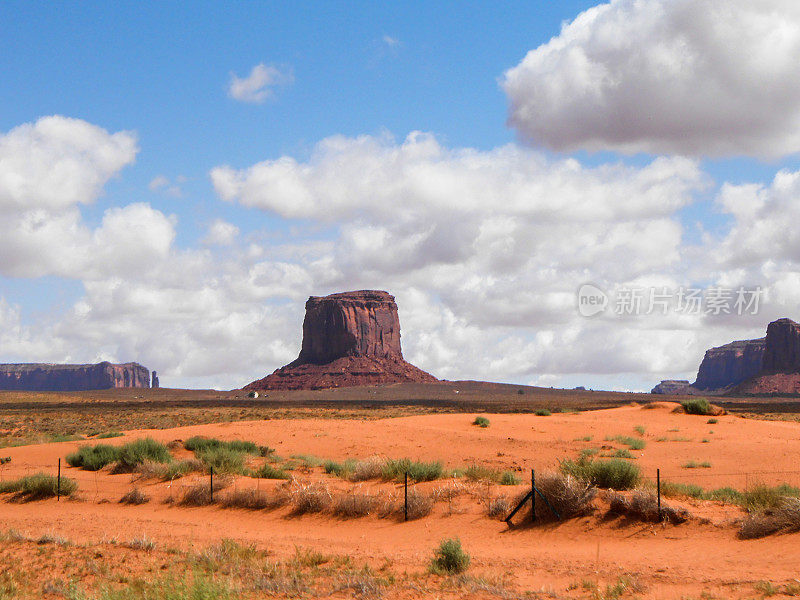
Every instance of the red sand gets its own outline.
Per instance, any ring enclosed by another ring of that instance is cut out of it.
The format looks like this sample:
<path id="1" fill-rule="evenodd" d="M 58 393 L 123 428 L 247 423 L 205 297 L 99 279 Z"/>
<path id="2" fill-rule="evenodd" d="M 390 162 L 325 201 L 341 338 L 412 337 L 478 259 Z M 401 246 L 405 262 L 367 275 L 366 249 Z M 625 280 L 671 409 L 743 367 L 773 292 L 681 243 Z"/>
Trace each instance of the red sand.
<path id="1" fill-rule="evenodd" d="M 642 598 L 680 598 L 706 591 L 723 598 L 753 596 L 753 581 L 787 582 L 796 576 L 800 553 L 798 533 L 751 541 L 737 540 L 735 521 L 742 511 L 714 503 L 688 503 L 691 511 L 705 519 L 668 527 L 603 521 L 598 515 L 534 528 L 507 529 L 504 523 L 487 518 L 475 501 L 457 500 L 452 514 L 447 504 L 438 504 L 431 516 L 408 524 L 372 517 L 349 520 L 318 516 L 288 518 L 285 510 L 275 512 L 169 506 L 156 501 L 140 506 L 121 506 L 115 502 L 131 487 L 130 475 L 112 475 L 65 468 L 64 475 L 79 480 L 84 501 L 0 503 L 0 528 L 13 527 L 31 535 L 54 532 L 74 541 L 124 540 L 144 534 L 167 546 L 207 545 L 224 537 L 255 542 L 281 555 L 291 553 L 296 546 L 315 547 L 372 561 L 390 557 L 410 571 L 424 569 L 433 547 L 444 537 L 458 536 L 473 558 L 473 571 L 512 574 L 521 590 L 551 590 L 572 598 L 567 585 L 586 579 L 612 582 L 621 574 L 636 574 L 648 587 Z M 645 473 L 653 476 L 660 467 L 663 479 L 697 483 L 708 488 L 764 483 L 800 482 L 796 458 L 800 452 L 800 423 L 759 421 L 723 416 L 711 426 L 704 417 L 672 413 L 673 404 L 665 402 L 663 407 L 646 410 L 638 406 L 546 417 L 490 413 L 491 427 L 483 429 L 470 425 L 475 415 L 455 414 L 408 417 L 373 421 L 305 420 L 242 422 L 135 432 L 105 442 L 116 444 L 147 435 L 166 442 L 196 435 L 249 440 L 276 448 L 278 455 L 311 454 L 330 459 L 362 458 L 376 454 L 441 461 L 451 468 L 475 463 L 505 469 L 519 469 L 525 479 L 529 469 L 555 469 L 558 460 L 576 457 L 581 448 L 623 445 L 603 439 L 618 435 L 644 438 L 646 449 L 632 452 Z M 60 443 L 4 449 L 0 454 L 12 457 L 12 462 L 1 469 L 4 480 L 43 470 L 54 472 L 57 461 L 80 443 Z M 156 498 L 168 494 L 167 483 L 151 482 L 143 487 Z M 711 469 L 687 469 L 680 466 L 690 460 L 711 462 Z M 493 495 L 523 490 L 492 486 Z M 352 484 L 331 480 L 338 488 L 349 489 Z M 634 433 L 635 426 L 645 427 L 644 437 Z M 257 484 L 267 489 L 277 483 L 261 481 Z M 391 490 L 393 485 L 366 484 Z M 575 441 L 589 435 L 593 441 Z"/>

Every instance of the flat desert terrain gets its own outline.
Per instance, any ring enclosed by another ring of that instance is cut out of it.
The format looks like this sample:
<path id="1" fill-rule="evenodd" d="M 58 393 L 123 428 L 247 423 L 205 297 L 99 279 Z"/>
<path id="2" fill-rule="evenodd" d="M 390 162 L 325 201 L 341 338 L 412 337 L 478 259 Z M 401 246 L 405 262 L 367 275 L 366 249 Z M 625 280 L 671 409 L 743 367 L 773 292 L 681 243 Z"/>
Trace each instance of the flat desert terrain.
<path id="1" fill-rule="evenodd" d="M 696 484 L 707 490 L 800 484 L 800 423 L 787 420 L 757 420 L 730 414 L 714 418 L 673 412 L 677 402 L 642 403 L 654 397 L 614 394 L 608 408 L 541 415 L 528 412 L 430 412 L 408 403 L 371 412 L 357 404 L 320 417 L 304 411 L 251 418 L 226 418 L 225 422 L 126 430 L 113 438 L 31 444 L 0 449 L 0 456 L 12 459 L 0 468 L 3 482 L 41 472 L 55 474 L 60 457 L 63 476 L 77 482 L 78 490 L 69 498 L 24 501 L 10 494 L 0 495 L 0 525 L 5 582 L 21 591 L 36 589 L 42 597 L 59 597 L 84 589 L 89 596 L 132 582 L 188 573 L 229 583 L 237 598 L 283 597 L 602 598 L 754 598 L 800 589 L 800 533 L 783 533 L 756 539 L 740 539 L 737 534 L 747 514 L 739 505 L 672 492 L 663 503 L 689 511 L 688 521 L 679 524 L 655 523 L 609 513 L 610 494 L 601 490 L 588 514 L 560 521 L 552 517 L 532 524 L 523 509 L 509 526 L 489 508 L 511 504 L 529 489 L 532 468 L 539 479 L 559 470 L 560 461 L 625 454 L 641 471 L 644 486 L 654 486 L 657 468 L 664 484 Z M 94 472 L 66 465 L 65 457 L 80 447 L 101 442 L 118 446 L 146 436 L 168 445 L 175 461 L 193 458 L 183 443 L 194 436 L 251 442 L 272 449 L 267 456 L 247 455 L 248 470 L 271 464 L 289 476 L 287 480 L 218 473 L 213 503 L 199 507 L 182 503 L 188 491 L 209 486 L 209 474 L 199 471 L 168 479 L 148 472 L 113 473 L 110 466 Z M 403 522 L 403 484 L 378 477 L 355 482 L 326 471 L 325 461 L 402 459 L 441 463 L 444 473 L 439 479 L 410 484 L 411 492 L 433 502 L 429 514 Z M 446 538 L 459 538 L 472 563 L 464 576 L 444 576 L 428 572 L 434 549 Z M 241 493 L 284 499 L 256 509 L 226 507 L 226 498 Z M 328 498 L 320 511 L 297 511 L 296 499 L 311 490 Z M 352 515 L 335 507 L 366 497 L 375 505 L 367 516 Z M 14 431 L 25 429 L 20 415 L 31 412 L 16 405 L 5 408 L 4 419 L 17 419 Z M 120 504 L 120 499 L 135 488 L 149 500 L 141 505 Z M 513 472 L 517 485 L 501 485 L 491 473 Z M 487 428 L 472 424 L 481 415 L 491 420 Z M 49 399 L 67 413 L 63 398 Z"/>

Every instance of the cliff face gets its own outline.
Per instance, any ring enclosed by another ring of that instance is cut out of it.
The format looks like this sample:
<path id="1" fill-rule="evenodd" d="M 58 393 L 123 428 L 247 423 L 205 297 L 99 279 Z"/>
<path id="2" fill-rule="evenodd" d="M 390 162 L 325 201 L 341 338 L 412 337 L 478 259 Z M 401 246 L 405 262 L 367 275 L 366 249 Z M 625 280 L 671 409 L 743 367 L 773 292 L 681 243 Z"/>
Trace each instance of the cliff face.
<path id="1" fill-rule="evenodd" d="M 136 388 L 150 388 L 150 371 L 137 363 L 113 364 L 106 362 L 93 365 L 35 364 L 10 364 L 0 365 L 0 390 L 49 391 L 79 391 L 127 387 Z"/>
<path id="2" fill-rule="evenodd" d="M 725 345 L 707 350 L 699 368 L 697 379 L 693 385 L 694 388 L 705 391 L 711 391 L 734 386 L 760 373 L 765 349 L 765 337 L 760 339 L 736 341 Z"/>
<path id="3" fill-rule="evenodd" d="M 306 303 L 301 352 L 297 359 L 268 376 L 244 387 L 249 390 L 270 389 L 317 389 L 401 382 L 435 382 L 436 378 L 405 361 L 401 352 L 398 309 L 393 296 L 383 291 L 364 290 L 334 294 L 323 297 L 310 297 Z"/>
<path id="4" fill-rule="evenodd" d="M 762 370 L 763 374 L 788 373 L 800 373 L 800 325 L 787 318 L 782 318 L 769 324 L 767 329 L 766 346 L 763 358 Z"/>

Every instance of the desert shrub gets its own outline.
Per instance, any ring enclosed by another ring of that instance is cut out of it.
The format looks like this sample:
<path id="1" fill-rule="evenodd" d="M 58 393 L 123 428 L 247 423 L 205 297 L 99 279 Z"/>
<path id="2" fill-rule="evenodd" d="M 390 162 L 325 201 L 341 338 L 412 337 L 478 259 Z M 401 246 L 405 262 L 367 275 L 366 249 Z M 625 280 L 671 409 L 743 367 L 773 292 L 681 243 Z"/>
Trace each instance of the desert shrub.
<path id="1" fill-rule="evenodd" d="M 136 466 L 146 461 L 151 461 L 157 463 L 171 463 L 172 457 L 166 445 L 151 438 L 141 438 L 123 445 L 118 449 L 117 462 L 117 470 L 121 472 L 132 472 Z"/>
<path id="2" fill-rule="evenodd" d="M 486 428 L 490 426 L 490 421 L 487 417 L 479 416 L 474 419 L 473 424 L 479 427 Z"/>
<path id="3" fill-rule="evenodd" d="M 718 419 L 714 418 L 711 418 L 707 420 L 707 424 L 716 424 L 718 423 Z"/>
<path id="4" fill-rule="evenodd" d="M 785 497 L 781 505 L 776 508 L 761 510 L 750 515 L 743 523 L 739 532 L 739 537 L 743 539 L 754 539 L 782 532 L 786 533 L 800 531 L 800 499 Z"/>
<path id="5" fill-rule="evenodd" d="M 699 462 L 692 460 L 680 465 L 684 468 L 688 468 L 690 469 L 697 468 L 711 468 L 711 463 L 707 462 L 708 461 Z"/>
<path id="6" fill-rule="evenodd" d="M 659 515 L 657 494 L 651 489 L 636 489 L 628 499 L 621 494 L 613 494 L 609 500 L 610 507 L 608 512 L 627 516 L 648 522 L 657 522 L 661 520 L 677 524 L 685 522 L 691 516 L 685 509 L 673 507 L 662 502 L 660 517 Z"/>
<path id="7" fill-rule="evenodd" d="M 269 505 L 269 497 L 266 492 L 253 488 L 232 490 L 221 496 L 220 505 L 225 508 L 241 508 L 255 510 L 266 509 Z"/>
<path id="8" fill-rule="evenodd" d="M 333 514 L 338 517 L 343 518 L 353 518 L 367 516 L 376 510 L 377 500 L 375 496 L 368 494 L 360 494 L 352 493 L 338 496 L 334 502 L 333 507 Z"/>
<path id="9" fill-rule="evenodd" d="M 290 474 L 284 470 L 276 467 L 268 463 L 266 463 L 254 470 L 249 474 L 253 477 L 265 479 L 282 479 L 287 480 L 291 478 Z"/>
<path id="10" fill-rule="evenodd" d="M 349 469 L 349 473 L 347 478 L 351 481 L 356 482 L 379 478 L 382 477 L 386 460 L 378 456 L 374 456 L 366 459 L 355 462 Z"/>
<path id="11" fill-rule="evenodd" d="M 504 519 L 512 508 L 510 500 L 505 496 L 499 496 L 490 500 L 489 500 L 486 506 L 487 516 L 494 518 L 499 518 Z"/>
<path id="12" fill-rule="evenodd" d="M 640 438 L 636 438 L 629 436 L 618 435 L 613 437 L 607 437 L 605 441 L 615 441 L 622 444 L 627 445 L 630 449 L 635 450 L 643 450 L 646 446 L 646 442 Z"/>
<path id="13" fill-rule="evenodd" d="M 519 485 L 522 481 L 511 471 L 504 471 L 500 476 L 499 483 L 502 485 Z"/>
<path id="14" fill-rule="evenodd" d="M 490 481 L 499 481 L 500 477 L 500 472 L 497 470 L 489 467 L 476 465 L 472 465 L 463 470 L 463 476 L 472 481 L 477 481 L 481 480 Z"/>
<path id="15" fill-rule="evenodd" d="M 295 515 L 300 515 L 308 513 L 319 513 L 324 511 L 331 505 L 332 499 L 331 493 L 325 484 L 317 483 L 301 486 L 292 494 L 292 502 L 293 506 L 292 513 Z"/>
<path id="16" fill-rule="evenodd" d="M 409 479 L 415 482 L 432 481 L 441 478 L 443 474 L 443 465 L 439 462 L 428 462 L 412 461 L 409 459 L 406 458 L 402 459 L 387 459 L 383 466 L 382 477 L 386 480 L 395 480 L 399 481 L 403 480 L 405 472 L 408 474 Z"/>
<path id="17" fill-rule="evenodd" d="M 644 426 L 640 425 L 638 425 L 634 427 L 634 430 L 640 435 L 645 435 L 646 430 Z"/>
<path id="18" fill-rule="evenodd" d="M 150 497 L 148 495 L 137 488 L 130 489 L 130 491 L 123 495 L 119 502 L 125 504 L 140 505 L 146 503 L 150 501 Z"/>
<path id="19" fill-rule="evenodd" d="M 787 499 L 793 497 L 795 498 L 800 497 L 800 489 L 784 484 L 775 487 L 771 487 L 763 485 L 757 485 L 742 493 L 742 506 L 749 511 L 776 509 L 780 508 L 786 503 Z"/>
<path id="20" fill-rule="evenodd" d="M 430 495 L 418 492 L 413 489 L 409 489 L 408 494 L 408 520 L 415 520 L 429 515 L 432 511 L 434 504 L 433 498 Z M 402 518 L 404 514 L 404 499 L 401 499 L 396 511 L 397 516 Z"/>
<path id="21" fill-rule="evenodd" d="M 57 477 L 43 473 L 39 473 L 32 475 L 23 477 L 13 482 L 7 482 L 8 486 L 7 491 L 16 493 L 21 498 L 27 500 L 34 500 L 47 498 L 56 496 L 58 492 L 58 481 Z M 62 496 L 71 496 L 78 488 L 77 483 L 73 480 L 62 476 L 61 481 L 60 492 Z"/>
<path id="22" fill-rule="evenodd" d="M 134 586 L 129 583 L 120 589 L 102 588 L 96 600 L 233 600 L 239 597 L 227 582 L 215 580 L 196 573 L 193 577 L 169 577 L 137 581 Z"/>
<path id="23" fill-rule="evenodd" d="M 617 449 L 611 454 L 607 456 L 614 458 L 633 459 L 635 458 L 628 449 Z"/>
<path id="24" fill-rule="evenodd" d="M 430 567 L 431 571 L 438 574 L 458 574 L 466 571 L 470 563 L 470 557 L 462 548 L 460 540 L 456 538 L 442 540 L 438 548 L 434 551 L 434 555 Z"/>
<path id="25" fill-rule="evenodd" d="M 245 454 L 239 451 L 233 450 L 225 446 L 209 446 L 195 452 L 195 457 L 216 473 L 241 474 L 245 472 Z"/>
<path id="26" fill-rule="evenodd" d="M 107 465 L 117 461 L 119 453 L 119 448 L 106 444 L 99 444 L 92 446 L 82 446 L 75 452 L 68 454 L 65 461 L 71 466 L 85 469 L 91 471 L 96 471 L 101 469 Z"/>
<path id="27" fill-rule="evenodd" d="M 552 412 L 548 409 L 544 408 L 542 409 L 538 409 L 533 413 L 537 416 L 551 416 Z"/>
<path id="28" fill-rule="evenodd" d="M 342 462 L 339 462 L 328 460 L 323 463 L 323 467 L 326 473 L 343 478 L 349 478 L 357 462 L 355 459 L 348 459 Z"/>
<path id="29" fill-rule="evenodd" d="M 546 473 L 536 478 L 536 487 L 558 513 L 560 517 L 564 519 L 585 514 L 591 510 L 592 501 L 596 494 L 596 489 L 589 483 L 573 476 L 560 473 Z M 536 502 L 536 508 L 537 518 L 553 518 L 552 514 L 544 502 Z"/>
<path id="30" fill-rule="evenodd" d="M 577 461 L 566 460 L 561 462 L 560 469 L 562 473 L 590 483 L 596 487 L 620 490 L 630 489 L 636 486 L 640 479 L 640 469 L 634 464 L 618 458 L 606 460 L 589 460 L 581 459 Z"/>
<path id="31" fill-rule="evenodd" d="M 212 498 L 211 491 L 208 484 L 204 482 L 200 482 L 190 486 L 184 490 L 179 503 L 184 506 L 206 506 L 212 504 L 216 497 Z"/>
<path id="32" fill-rule="evenodd" d="M 106 432 L 98 434 L 96 437 L 98 439 L 106 439 L 120 437 L 124 435 L 122 432 L 114 431 L 109 431 L 111 432 Z"/>
<path id="33" fill-rule="evenodd" d="M 184 448 L 195 453 L 211 449 L 223 448 L 235 452 L 246 454 L 252 454 L 256 455 L 261 454 L 261 448 L 253 442 L 240 440 L 224 441 L 214 438 L 209 438 L 202 436 L 195 436 L 184 441 Z"/>
<path id="34" fill-rule="evenodd" d="M 179 478 L 193 472 L 204 472 L 206 468 L 203 462 L 195 458 L 191 458 L 174 462 L 162 467 L 161 477 L 165 480 L 170 480 Z"/>
<path id="35" fill-rule="evenodd" d="M 698 499 L 704 499 L 705 495 L 705 491 L 699 485 L 661 481 L 661 492 L 664 497 L 690 497 Z"/>
<path id="36" fill-rule="evenodd" d="M 706 398 L 693 398 L 681 401 L 681 405 L 687 414 L 702 415 L 710 415 L 713 411 L 710 404 Z"/>

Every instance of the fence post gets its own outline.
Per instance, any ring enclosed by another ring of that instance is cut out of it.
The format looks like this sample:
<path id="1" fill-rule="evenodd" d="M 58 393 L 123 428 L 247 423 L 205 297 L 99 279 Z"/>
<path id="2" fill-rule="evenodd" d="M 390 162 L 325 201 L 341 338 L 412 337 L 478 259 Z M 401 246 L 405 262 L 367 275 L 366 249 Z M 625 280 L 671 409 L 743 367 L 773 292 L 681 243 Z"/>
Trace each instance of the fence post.
<path id="1" fill-rule="evenodd" d="M 210 502 L 213 503 L 213 467 L 214 466 L 210 467 Z"/>
<path id="2" fill-rule="evenodd" d="M 404 485 L 404 521 L 408 521 L 408 473 L 406 470 L 405 474 Z"/>
<path id="3" fill-rule="evenodd" d="M 536 516 L 535 512 L 536 510 L 536 495 L 535 490 L 536 492 L 535 481 L 535 472 L 533 468 L 531 471 L 531 521 L 536 521 Z"/>
<path id="4" fill-rule="evenodd" d="M 60 501 L 61 481 L 61 458 L 59 458 L 58 461 L 58 466 L 57 487 L 57 501 Z"/>
<path id="5" fill-rule="evenodd" d="M 660 469 L 657 469 L 657 490 L 658 512 L 658 516 L 660 522 L 662 518 L 661 503 L 661 498 L 660 475 Z"/>

